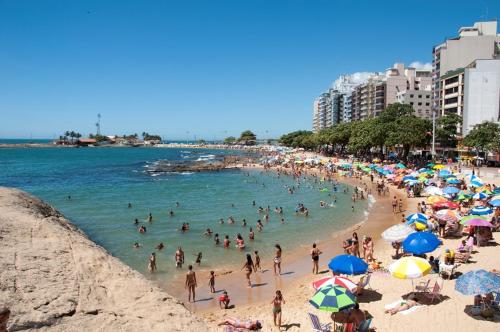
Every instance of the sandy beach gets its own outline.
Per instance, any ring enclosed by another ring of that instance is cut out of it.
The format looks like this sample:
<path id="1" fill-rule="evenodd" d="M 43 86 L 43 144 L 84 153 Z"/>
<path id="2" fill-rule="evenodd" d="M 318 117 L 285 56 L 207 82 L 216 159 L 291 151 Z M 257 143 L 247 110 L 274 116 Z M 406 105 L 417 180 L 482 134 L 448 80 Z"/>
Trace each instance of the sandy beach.
<path id="1" fill-rule="evenodd" d="M 386 272 L 374 272 L 370 281 L 371 289 L 366 290 L 359 300 L 361 309 L 367 311 L 374 316 L 372 326 L 379 331 L 420 331 L 424 325 L 427 331 L 442 331 L 450 328 L 460 331 L 472 331 L 478 329 L 485 331 L 494 331 L 497 327 L 496 323 L 468 315 L 464 311 L 467 306 L 472 304 L 473 298 L 469 296 L 464 296 L 454 290 L 455 280 L 444 280 L 436 274 L 431 274 L 414 282 L 416 283 L 429 280 L 432 287 L 436 281 L 442 288 L 442 299 L 431 303 L 425 303 L 407 315 L 399 314 L 392 316 L 384 312 L 384 306 L 401 299 L 403 295 L 409 294 L 412 290 L 412 280 L 402 280 L 394 278 Z M 311 331 L 311 323 L 306 312 L 312 312 L 318 315 L 323 323 L 332 322 L 328 313 L 315 310 L 308 302 L 314 293 L 311 283 L 331 273 L 312 275 L 310 271 L 311 263 L 308 254 L 304 249 L 303 267 L 305 275 L 295 278 L 287 283 L 282 282 L 283 277 L 266 279 L 275 281 L 265 286 L 270 290 L 264 292 L 267 298 L 259 302 L 243 304 L 235 303 L 235 307 L 229 310 L 212 309 L 202 311 L 198 314 L 208 322 L 214 324 L 228 317 L 236 317 L 240 319 L 258 319 L 264 322 L 264 331 Z M 371 210 L 367 222 L 357 226 L 356 230 L 360 236 L 373 236 L 375 243 L 375 258 L 386 269 L 393 260 L 394 248 L 380 237 L 381 232 L 390 226 L 401 222 L 401 213 L 393 214 L 390 200 L 394 195 L 404 200 L 404 211 L 406 215 L 416 212 L 417 204 L 424 198 L 407 198 L 403 190 L 390 185 L 390 194 L 384 197 L 376 197 L 377 201 Z M 467 264 L 461 264 L 456 271 L 463 273 L 481 268 L 488 270 L 500 266 L 497 246 L 480 247 L 479 252 L 474 252 L 472 260 Z M 320 261 L 320 271 L 328 271 L 326 265 L 329 259 L 340 253 L 342 240 L 354 229 L 349 229 L 339 234 L 327 243 L 322 243 L 321 249 L 324 253 Z M 280 289 L 287 303 L 283 307 L 283 326 L 280 328 L 273 326 L 272 307 L 271 303 L 275 289 Z M 461 239 L 446 239 L 431 255 L 440 256 L 446 248 L 456 249 Z M 370 178 L 365 175 L 361 181 L 349 178 L 340 178 L 341 181 L 356 185 L 370 182 Z M 240 284 L 244 282 L 244 275 L 240 273 Z M 358 281 L 359 277 L 353 277 L 353 281 Z"/>

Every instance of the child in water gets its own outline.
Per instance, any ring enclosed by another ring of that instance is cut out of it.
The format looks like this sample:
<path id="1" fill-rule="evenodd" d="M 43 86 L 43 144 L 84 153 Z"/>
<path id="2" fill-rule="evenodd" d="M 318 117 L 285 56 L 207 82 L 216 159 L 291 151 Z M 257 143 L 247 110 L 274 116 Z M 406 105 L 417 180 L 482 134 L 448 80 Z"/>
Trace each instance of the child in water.
<path id="1" fill-rule="evenodd" d="M 199 267 L 201 264 L 202 256 L 202 252 L 200 252 L 196 255 L 197 257 L 195 262 L 198 264 Z"/>

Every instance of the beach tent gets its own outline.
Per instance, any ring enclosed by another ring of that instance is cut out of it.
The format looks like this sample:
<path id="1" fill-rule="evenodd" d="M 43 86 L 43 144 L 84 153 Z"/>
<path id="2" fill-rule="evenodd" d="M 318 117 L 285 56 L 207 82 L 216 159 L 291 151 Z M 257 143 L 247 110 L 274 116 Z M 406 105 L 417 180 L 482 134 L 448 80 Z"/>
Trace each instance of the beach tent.
<path id="1" fill-rule="evenodd" d="M 408 236 L 403 242 L 403 248 L 405 252 L 419 255 L 430 252 L 434 251 L 442 242 L 432 233 L 428 232 L 416 232 L 418 233 L 413 233 Z"/>
<path id="2" fill-rule="evenodd" d="M 403 224 L 397 224 L 393 226 L 392 226 L 385 230 L 382 234 L 382 238 L 387 241 L 390 242 L 399 242 L 404 240 L 409 235 L 415 232 L 416 231 L 407 225 Z"/>
<path id="3" fill-rule="evenodd" d="M 332 312 L 338 312 L 341 310 L 353 307 L 356 303 L 355 296 L 345 288 L 336 285 L 332 285 L 321 288 L 317 291 L 309 302 L 312 305 L 316 308 L 320 310 Z"/>
<path id="4" fill-rule="evenodd" d="M 334 273 L 339 274 L 355 275 L 362 274 L 366 272 L 368 268 L 368 264 L 361 259 L 355 256 L 351 255 L 343 254 L 344 255 L 339 255 L 333 258 L 330 262 L 328 266 Z"/>
<path id="5" fill-rule="evenodd" d="M 490 272 L 481 269 L 468 272 L 458 277 L 455 284 L 455 290 L 465 295 L 482 295 L 487 294 L 493 292 L 500 292 L 500 276 L 494 273 Z"/>

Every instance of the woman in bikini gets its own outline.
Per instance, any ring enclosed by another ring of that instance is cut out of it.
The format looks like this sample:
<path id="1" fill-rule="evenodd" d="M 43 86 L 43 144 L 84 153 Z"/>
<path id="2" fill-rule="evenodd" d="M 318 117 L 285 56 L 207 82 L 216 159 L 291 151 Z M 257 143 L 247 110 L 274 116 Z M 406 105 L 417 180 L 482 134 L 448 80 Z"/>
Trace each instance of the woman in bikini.
<path id="1" fill-rule="evenodd" d="M 239 328 L 246 329 L 253 331 L 259 330 L 262 328 L 262 324 L 258 321 L 241 321 L 237 319 L 231 318 L 229 318 L 224 321 L 218 324 L 218 326 L 221 326 L 226 325 L 231 326 L 235 328 Z"/>
<path id="2" fill-rule="evenodd" d="M 313 263 L 313 268 L 312 273 L 314 274 L 318 274 L 319 270 L 319 257 L 321 253 L 321 252 L 317 247 L 316 243 L 313 243 L 313 248 L 311 251 L 311 255 Z"/>
<path id="3" fill-rule="evenodd" d="M 282 311 L 281 305 L 285 303 L 285 301 L 280 290 L 277 290 L 274 298 L 271 303 L 273 304 L 273 313 L 274 325 L 280 327 L 281 327 L 281 323 Z M 278 318 L 278 324 L 275 323 Z"/>
<path id="4" fill-rule="evenodd" d="M 250 277 L 253 271 L 254 264 L 252 258 L 250 254 L 247 254 L 246 257 L 246 261 L 243 267 L 242 266 L 242 270 L 245 269 L 247 282 L 248 283 L 248 287 L 251 288 L 252 286 Z"/>
<path id="5" fill-rule="evenodd" d="M 277 275 L 277 270 L 279 274 L 281 274 L 281 270 L 282 252 L 281 246 L 278 244 L 275 245 L 276 251 L 274 261 L 274 274 Z"/>

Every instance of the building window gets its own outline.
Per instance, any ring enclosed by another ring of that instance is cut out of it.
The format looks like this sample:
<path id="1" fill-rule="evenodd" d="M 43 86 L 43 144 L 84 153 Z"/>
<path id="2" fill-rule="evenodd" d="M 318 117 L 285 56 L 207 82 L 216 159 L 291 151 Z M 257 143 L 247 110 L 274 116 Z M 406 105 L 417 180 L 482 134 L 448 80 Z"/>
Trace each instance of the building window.
<path id="1" fill-rule="evenodd" d="M 430 106 L 430 103 L 428 102 L 425 103 L 426 106 Z"/>
<path id="2" fill-rule="evenodd" d="M 426 95 L 426 98 L 429 99 L 430 97 L 430 95 Z"/>
<path id="3" fill-rule="evenodd" d="M 410 98 L 413 98 L 415 96 L 412 94 L 410 94 Z"/>
<path id="4" fill-rule="evenodd" d="M 422 104 L 422 102 L 418 102 L 418 106 L 421 106 Z"/>
<path id="5" fill-rule="evenodd" d="M 421 100 L 422 96 L 423 95 L 418 95 L 418 99 L 419 97 Z"/>
<path id="6" fill-rule="evenodd" d="M 415 104 L 412 102 L 410 102 L 410 105 L 413 106 Z"/>

